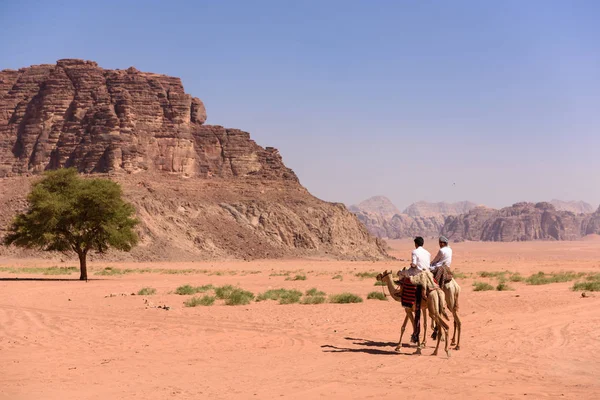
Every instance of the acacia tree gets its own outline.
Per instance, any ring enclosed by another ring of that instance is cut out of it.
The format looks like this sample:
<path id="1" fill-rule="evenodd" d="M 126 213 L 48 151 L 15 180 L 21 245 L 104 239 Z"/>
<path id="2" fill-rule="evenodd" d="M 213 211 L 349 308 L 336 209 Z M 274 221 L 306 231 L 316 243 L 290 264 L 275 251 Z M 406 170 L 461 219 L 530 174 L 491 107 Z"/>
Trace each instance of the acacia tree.
<path id="1" fill-rule="evenodd" d="M 48 251 L 74 252 L 78 255 L 80 263 L 80 280 L 87 280 L 87 270 L 86 261 L 89 250 L 104 252 L 110 247 L 127 251 L 137 244 L 138 238 L 133 229 L 138 222 L 133 216 L 135 212 L 134 207 L 122 199 L 121 185 L 106 179 L 84 179 L 79 177 L 77 170 L 72 168 L 46 172 L 42 179 L 34 184 L 28 196 L 29 208 L 23 213 L 17 215 L 9 228 L 9 233 L 5 239 L 5 245 L 13 244 L 20 247 L 36 248 Z"/>

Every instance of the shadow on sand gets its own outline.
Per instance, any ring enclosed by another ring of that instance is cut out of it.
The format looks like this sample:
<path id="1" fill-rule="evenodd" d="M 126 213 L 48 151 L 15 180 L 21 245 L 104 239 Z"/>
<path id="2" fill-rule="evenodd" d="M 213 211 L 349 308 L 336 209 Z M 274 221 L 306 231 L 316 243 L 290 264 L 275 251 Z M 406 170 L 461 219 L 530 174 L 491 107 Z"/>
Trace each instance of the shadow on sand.
<path id="1" fill-rule="evenodd" d="M 401 353 L 391 350 L 376 349 L 372 347 L 390 347 L 394 348 L 398 344 L 395 342 L 380 342 L 357 338 L 345 337 L 344 339 L 351 341 L 353 345 L 360 346 L 364 346 L 356 348 L 339 347 L 331 345 L 322 345 L 321 347 L 324 352 L 340 353 L 363 353 L 377 355 L 413 355 L 409 353 Z M 407 344 L 403 344 L 403 348 L 416 348 L 415 346 L 411 346 Z"/>
<path id="2" fill-rule="evenodd" d="M 17 277 L 13 278 L 0 278 L 0 282 L 32 281 L 49 282 L 85 282 L 87 281 L 82 281 L 78 278 L 20 278 Z M 95 279 L 88 279 L 88 281 L 98 281 L 104 279 L 93 278 Z"/>

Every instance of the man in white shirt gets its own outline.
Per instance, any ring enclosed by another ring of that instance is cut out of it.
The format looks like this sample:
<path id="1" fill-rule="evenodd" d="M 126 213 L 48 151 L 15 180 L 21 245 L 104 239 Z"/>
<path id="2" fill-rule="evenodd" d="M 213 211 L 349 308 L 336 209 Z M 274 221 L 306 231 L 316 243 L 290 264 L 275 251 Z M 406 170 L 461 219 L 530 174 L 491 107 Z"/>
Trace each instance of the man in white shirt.
<path id="1" fill-rule="evenodd" d="M 398 274 L 400 277 L 413 276 L 418 274 L 430 267 L 430 262 L 431 256 L 429 252 L 423 248 L 424 240 L 421 236 L 414 238 L 415 250 L 412 251 L 412 261 L 409 270 L 399 271 Z M 419 342 L 420 327 L 421 301 L 424 296 L 423 287 L 417 285 L 415 305 L 415 310 L 414 329 L 411 341 L 418 344 Z"/>
<path id="2" fill-rule="evenodd" d="M 430 268 L 432 272 L 437 268 L 443 265 L 450 267 L 452 260 L 452 249 L 448 245 L 448 239 L 444 236 L 440 236 L 439 241 L 439 245 L 440 249 L 435 257 L 431 262 Z"/>

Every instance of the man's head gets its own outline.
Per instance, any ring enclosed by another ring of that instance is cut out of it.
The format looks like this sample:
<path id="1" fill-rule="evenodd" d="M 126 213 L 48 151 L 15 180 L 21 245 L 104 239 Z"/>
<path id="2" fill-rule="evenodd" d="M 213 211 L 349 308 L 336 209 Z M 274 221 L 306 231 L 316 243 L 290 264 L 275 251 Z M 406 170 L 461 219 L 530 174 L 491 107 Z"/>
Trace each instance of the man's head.
<path id="1" fill-rule="evenodd" d="M 421 237 L 419 236 L 414 239 L 415 246 L 416 248 L 420 247 L 424 245 L 424 239 Z"/>
<path id="2" fill-rule="evenodd" d="M 440 236 L 439 239 L 439 244 L 440 248 L 446 247 L 448 244 L 448 239 L 444 236 Z"/>

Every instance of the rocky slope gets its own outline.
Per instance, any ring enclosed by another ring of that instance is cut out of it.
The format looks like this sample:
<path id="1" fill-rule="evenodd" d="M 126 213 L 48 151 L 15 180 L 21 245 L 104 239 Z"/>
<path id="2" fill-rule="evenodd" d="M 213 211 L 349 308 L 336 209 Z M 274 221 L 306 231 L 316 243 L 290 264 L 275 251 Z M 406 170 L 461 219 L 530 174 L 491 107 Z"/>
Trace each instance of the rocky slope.
<path id="1" fill-rule="evenodd" d="M 498 210 L 482 207 L 478 207 L 463 215 L 448 217 L 442 230 L 443 234 L 454 240 L 509 241 L 519 241 L 544 239 L 557 240 L 574 240 L 591 233 L 600 233 L 600 210 L 594 214 L 577 214 L 567 211 L 558 211 L 552 204 L 545 202 L 535 203 L 527 203 L 523 202 Z"/>
<path id="2" fill-rule="evenodd" d="M 141 259 L 189 259 L 223 257 L 248 258 L 322 255 L 346 258 L 381 258 L 387 256 L 382 243 L 371 236 L 366 229 L 343 205 L 324 202 L 312 196 L 299 183 L 293 171 L 286 167 L 276 149 L 259 147 L 244 131 L 205 124 L 206 112 L 202 101 L 185 93 L 180 79 L 136 70 L 104 70 L 94 62 L 68 59 L 58 61 L 56 65 L 42 65 L 0 72 L 0 178 L 0 229 L 4 229 L 16 211 L 24 209 L 24 198 L 32 179 L 28 175 L 63 167 L 75 167 L 83 173 L 102 173 L 122 183 L 127 198 L 137 207 L 142 244 L 129 255 L 113 255 Z M 16 252 L 5 248 L 1 252 Z"/>

